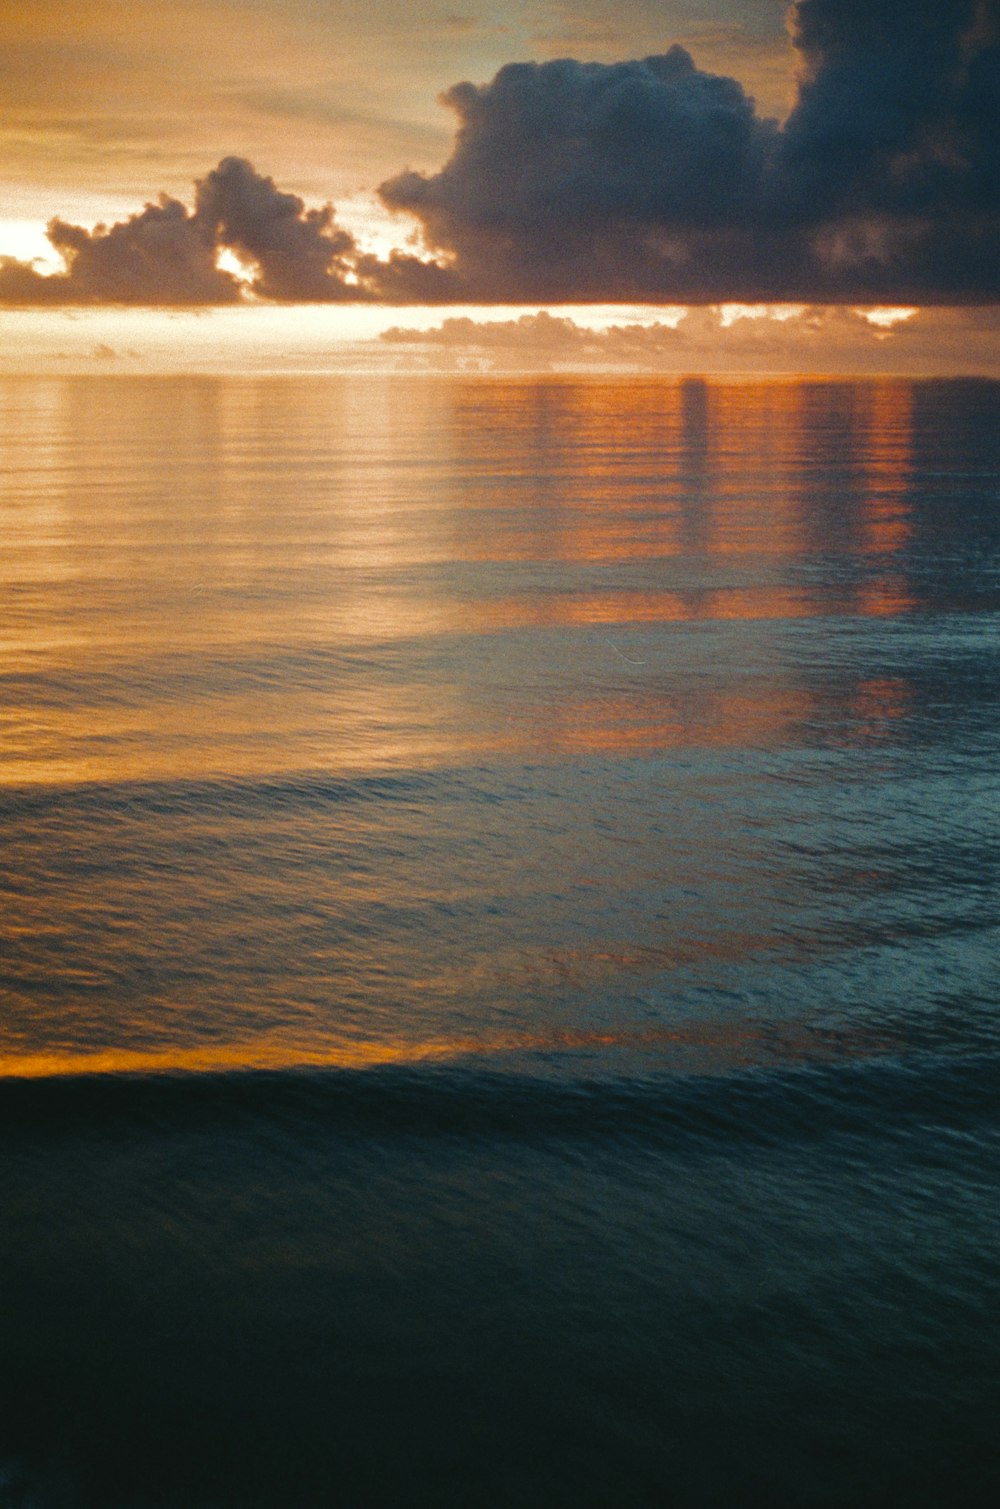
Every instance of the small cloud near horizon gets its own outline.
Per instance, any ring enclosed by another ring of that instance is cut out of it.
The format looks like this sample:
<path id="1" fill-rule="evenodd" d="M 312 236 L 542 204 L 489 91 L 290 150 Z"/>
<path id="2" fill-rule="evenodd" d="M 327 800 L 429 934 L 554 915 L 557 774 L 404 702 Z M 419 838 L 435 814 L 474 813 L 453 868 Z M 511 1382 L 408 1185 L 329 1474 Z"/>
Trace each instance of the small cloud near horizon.
<path id="1" fill-rule="evenodd" d="M 878 373 L 890 370 L 905 375 L 975 374 L 1000 377 L 1000 310 L 978 309 L 864 309 L 841 306 L 758 307 L 716 306 L 689 309 L 679 320 L 625 323 L 596 329 L 545 310 L 503 321 L 450 316 L 433 328 L 391 326 L 378 337 L 385 348 L 421 359 L 427 371 L 533 372 L 611 370 L 653 374 L 710 371 L 761 373 Z"/>

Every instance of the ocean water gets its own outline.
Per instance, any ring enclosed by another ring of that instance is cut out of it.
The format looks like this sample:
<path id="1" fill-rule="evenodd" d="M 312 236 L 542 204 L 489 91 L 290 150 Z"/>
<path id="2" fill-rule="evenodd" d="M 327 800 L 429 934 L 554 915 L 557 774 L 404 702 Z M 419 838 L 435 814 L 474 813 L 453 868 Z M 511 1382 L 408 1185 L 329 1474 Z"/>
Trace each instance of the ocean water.
<path id="1" fill-rule="evenodd" d="M 0 380 L 0 1506 L 9 1509 L 662 1509 L 667 1506 L 993 1504 L 1000 1493 L 1000 928 L 1000 385 L 976 382 L 94 377 Z"/>

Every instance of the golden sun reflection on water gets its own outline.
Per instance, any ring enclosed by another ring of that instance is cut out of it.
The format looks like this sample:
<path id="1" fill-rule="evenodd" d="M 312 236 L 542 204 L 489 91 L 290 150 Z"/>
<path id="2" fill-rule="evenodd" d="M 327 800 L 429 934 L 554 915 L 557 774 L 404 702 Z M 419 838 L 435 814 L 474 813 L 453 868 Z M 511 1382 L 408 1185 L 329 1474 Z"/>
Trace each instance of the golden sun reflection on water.
<path id="1" fill-rule="evenodd" d="M 825 1051 L 795 1002 L 776 1036 L 729 1011 L 647 1014 L 681 975 L 730 992 L 750 967 L 778 971 L 836 953 L 804 906 L 794 851 L 771 839 L 768 813 L 745 820 L 754 785 L 793 751 L 886 749 L 911 719 L 915 691 L 878 636 L 921 601 L 911 558 L 920 538 L 912 501 L 913 397 L 905 385 L 657 382 L 65 379 L 0 382 L 0 790 L 5 826 L 2 1075 L 372 1066 L 536 1053 L 697 1054 L 705 1064 Z"/>
<path id="2" fill-rule="evenodd" d="M 517 1033 L 404 1041 L 353 1041 L 319 1048 L 273 1041 L 233 1042 L 150 1051 L 113 1048 L 95 1052 L 50 1052 L 0 1056 L 0 1080 L 112 1074 L 161 1075 L 302 1070 L 356 1070 L 454 1063 L 472 1059 L 496 1068 L 520 1055 L 606 1052 L 618 1050 L 669 1059 L 680 1054 L 695 1054 L 701 1067 L 717 1071 L 765 1056 L 788 1062 L 868 1054 L 886 1046 L 886 1042 L 832 1035 L 825 1039 L 801 1023 L 787 1023 L 780 1032 L 753 1022 L 704 1022 L 666 1027 L 638 1027 L 613 1031 L 557 1029 L 544 1033 Z"/>
<path id="3" fill-rule="evenodd" d="M 7 678 L 0 783 L 157 779 L 302 770 L 434 765 L 529 749 L 523 730 L 552 729 L 552 752 L 736 742 L 744 718 L 755 736 L 779 738 L 811 697 L 791 666 L 771 666 L 766 684 L 680 716 L 669 702 L 621 717 L 619 696 L 583 697 L 570 685 L 558 688 L 550 720 L 508 718 L 468 691 L 484 639 L 553 631 L 610 631 L 804 620 L 833 613 L 892 617 L 914 606 L 901 559 L 910 536 L 906 493 L 912 423 L 906 384 L 841 385 L 831 397 L 809 384 L 514 382 L 479 383 L 108 380 L 65 379 L 8 384 L 0 490 L 4 545 L 0 634 Z M 810 559 L 834 549 L 858 566 L 817 586 Z M 837 427 L 824 470 L 808 460 L 829 407 Z M 39 698 L 37 677 L 54 678 L 66 692 Z M 364 673 L 365 656 L 381 660 L 374 674 Z M 435 665 L 417 667 L 422 646 Z"/>

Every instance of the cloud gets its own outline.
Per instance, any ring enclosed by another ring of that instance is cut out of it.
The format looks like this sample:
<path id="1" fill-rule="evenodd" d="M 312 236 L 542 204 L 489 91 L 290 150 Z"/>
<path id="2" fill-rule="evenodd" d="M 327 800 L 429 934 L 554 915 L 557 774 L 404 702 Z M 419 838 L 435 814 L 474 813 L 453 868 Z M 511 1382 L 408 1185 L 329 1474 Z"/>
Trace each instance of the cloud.
<path id="1" fill-rule="evenodd" d="M 845 306 L 811 306 L 796 309 L 704 307 L 690 310 L 678 322 L 628 323 L 593 330 L 573 319 L 543 311 L 510 320 L 446 319 L 434 329 L 392 327 L 379 337 L 384 347 L 432 371 L 627 371 L 637 373 L 745 372 L 874 374 L 889 371 L 910 375 L 1000 374 L 1000 310 L 943 309 L 908 311 L 906 319 L 884 310 L 875 321 L 868 312 Z"/>
<path id="2" fill-rule="evenodd" d="M 554 364 L 599 362 L 610 354 L 619 355 L 622 331 L 627 331 L 626 342 L 637 340 L 650 348 L 666 334 L 668 341 L 673 333 L 664 324 L 651 327 L 655 333 L 651 342 L 647 330 L 637 326 L 622 327 L 610 338 L 608 332 L 594 332 L 569 318 L 542 311 L 509 320 L 475 320 L 467 316 L 445 318 L 441 325 L 428 329 L 395 326 L 383 331 L 379 341 L 391 347 L 411 347 L 438 358 L 443 354 L 455 356 L 457 365 L 546 368 Z"/>
<path id="3" fill-rule="evenodd" d="M 0 268 L 0 302 L 16 304 L 140 304 L 174 306 L 232 303 L 240 297 L 239 282 L 215 265 L 216 248 L 198 220 L 178 201 L 163 195 L 157 204 L 147 204 L 142 211 L 109 228 L 99 224 L 92 232 L 56 218 L 48 224 L 48 239 L 65 260 L 66 273 L 42 277 L 33 266 L 7 259 Z"/>
<path id="4" fill-rule="evenodd" d="M 780 191 L 791 195 L 796 208 L 803 215 L 870 210 L 906 216 L 981 209 L 989 199 L 989 160 L 996 171 L 997 5 L 968 0 L 838 0 L 800 0 L 792 13 L 793 39 L 802 59 L 803 73 L 798 100 L 781 136 Z"/>
<path id="5" fill-rule="evenodd" d="M 147 204 L 143 211 L 109 228 L 99 224 L 92 232 L 56 218 L 48 224 L 48 238 L 67 264 L 65 274 L 42 277 L 31 264 L 8 258 L 0 260 L 0 302 L 14 304 L 73 304 L 106 303 L 174 305 L 219 304 L 236 301 L 240 288 L 235 279 L 215 266 L 215 247 L 182 203 L 163 195 L 157 204 Z"/>
<path id="6" fill-rule="evenodd" d="M 33 305 L 59 305 L 65 302 L 64 291 L 66 280 L 62 277 L 49 277 L 39 274 L 31 263 L 7 256 L 0 256 L 0 305 L 28 306 Z"/>
<path id="7" fill-rule="evenodd" d="M 356 246 L 350 233 L 335 225 L 332 206 L 309 210 L 298 196 L 280 191 L 271 178 L 259 174 L 246 159 L 227 157 L 196 186 L 196 208 L 193 222 L 210 245 L 227 249 L 256 270 L 251 289 L 264 298 L 298 302 L 326 302 L 361 297 L 361 292 L 348 281 Z"/>
<path id="8" fill-rule="evenodd" d="M 406 171 L 380 186 L 385 204 L 418 217 L 428 244 L 448 260 L 452 278 L 470 300 L 677 300 L 985 301 L 1000 298 L 1000 47 L 1000 0 L 797 0 L 790 25 L 802 66 L 798 101 L 783 128 L 761 117 L 737 81 L 699 70 L 683 48 L 624 64 L 581 63 L 572 60 L 504 66 L 488 85 L 457 84 L 442 97 L 459 121 L 452 156 L 435 175 Z"/>
<path id="9" fill-rule="evenodd" d="M 240 157 L 226 157 L 196 185 L 193 209 L 166 194 L 126 220 L 90 231 L 56 218 L 49 237 L 66 262 L 66 273 L 44 279 L 31 264 L 0 259 L 0 303 L 206 305 L 238 302 L 247 290 L 218 260 L 228 251 L 248 270 L 248 287 L 255 298 L 295 302 L 544 303 L 576 302 L 973 304 L 1000 301 L 1000 0 L 795 0 L 788 23 L 799 60 L 799 95 L 784 125 L 765 117 L 736 79 L 701 69 L 680 45 L 642 59 L 613 63 L 573 60 L 506 64 L 488 84 L 457 83 L 442 98 L 458 119 L 452 154 L 437 172 L 404 171 L 380 185 L 383 203 L 419 222 L 426 254 L 363 252 L 328 205 L 312 209 Z"/>
<path id="10" fill-rule="evenodd" d="M 31 264 L 0 258 L 0 304 L 117 304 L 171 306 L 217 305 L 237 302 L 243 296 L 240 281 L 217 264 L 220 251 L 231 251 L 251 272 L 250 289 L 261 297 L 280 301 L 326 302 L 367 297 L 364 289 L 352 283 L 352 261 L 356 252 L 353 236 L 335 224 L 332 207 L 308 209 L 299 197 L 279 190 L 272 179 L 259 173 L 244 159 L 229 156 L 195 185 L 195 210 L 165 195 L 136 214 L 108 228 L 99 224 L 92 232 L 56 218 L 48 224 L 48 239 L 65 260 L 66 273 L 42 277 Z"/>
<path id="11" fill-rule="evenodd" d="M 64 257 L 67 267 L 62 292 L 76 302 L 182 305 L 232 302 L 239 295 L 236 280 L 215 266 L 215 246 L 203 227 L 181 202 L 163 195 L 157 204 L 149 204 L 139 213 L 108 228 L 100 225 L 92 232 L 57 219 L 50 222 L 47 235 L 54 248 Z"/>
<path id="12" fill-rule="evenodd" d="M 429 245 L 453 257 L 453 276 L 464 284 L 470 297 L 490 296 L 497 300 L 578 298 L 644 297 L 656 291 L 663 269 L 688 256 L 688 249 L 670 235 L 682 226 L 690 239 L 718 236 L 746 223 L 758 191 L 774 127 L 755 118 L 752 102 L 734 80 L 699 72 L 686 50 L 676 46 L 661 57 L 610 65 L 561 60 L 549 64 L 508 64 L 488 86 L 456 85 L 443 98 L 460 119 L 454 154 L 438 175 L 408 172 L 382 185 L 381 194 L 389 208 L 407 211 L 421 219 Z"/>

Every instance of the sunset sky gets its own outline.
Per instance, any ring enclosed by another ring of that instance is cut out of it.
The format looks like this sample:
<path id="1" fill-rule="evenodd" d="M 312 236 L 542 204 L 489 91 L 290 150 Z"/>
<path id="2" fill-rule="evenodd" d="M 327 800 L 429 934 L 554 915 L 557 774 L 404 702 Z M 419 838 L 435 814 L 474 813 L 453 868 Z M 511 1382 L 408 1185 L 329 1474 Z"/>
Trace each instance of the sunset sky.
<path id="1" fill-rule="evenodd" d="M 570 364 L 583 358 L 574 332 L 612 331 L 604 347 L 622 361 L 623 329 L 654 329 L 641 352 L 632 340 L 625 364 L 670 366 L 686 333 L 685 363 L 724 340 L 736 362 L 772 364 L 775 341 L 788 349 L 780 364 L 813 370 L 803 352 L 822 325 L 848 367 L 959 370 L 994 370 L 1000 256 L 1000 0 L 579 0 L 569 5 L 526 0 L 453 10 L 386 0 L 185 0 L 166 11 L 147 0 L 37 0 L 0 14 L 6 81 L 0 177 L 0 284 L 5 364 L 16 357 L 118 351 L 125 305 L 145 350 L 192 328 L 187 310 L 230 306 L 226 341 L 288 342 L 299 328 L 322 342 L 373 339 L 434 363 L 467 347 L 478 364 L 517 365 L 518 353 L 557 346 Z M 476 314 L 494 321 L 486 355 L 460 321 Z M 748 306 L 770 327 L 747 356 Z M 262 316 L 312 305 L 319 324 Z M 541 308 L 574 320 L 573 328 L 530 323 Z M 683 320 L 680 309 L 703 304 L 731 312 Z M 854 310 L 919 311 L 870 317 Z"/>

